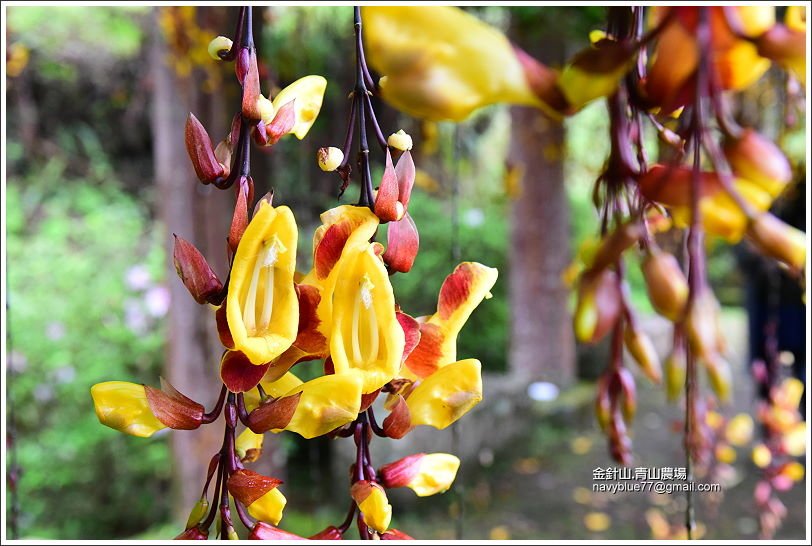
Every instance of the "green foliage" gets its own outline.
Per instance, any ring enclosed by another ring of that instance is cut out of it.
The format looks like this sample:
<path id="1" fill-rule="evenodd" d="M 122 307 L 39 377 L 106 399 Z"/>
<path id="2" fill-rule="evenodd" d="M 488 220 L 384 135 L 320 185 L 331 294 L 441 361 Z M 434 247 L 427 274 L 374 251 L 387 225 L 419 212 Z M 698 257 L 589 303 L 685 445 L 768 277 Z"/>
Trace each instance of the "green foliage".
<path id="1" fill-rule="evenodd" d="M 68 539 L 128 535 L 164 518 L 168 507 L 166 491 L 170 477 L 165 435 L 146 440 L 126 436 L 98 424 L 88 388 L 96 382 L 118 379 L 153 383 L 161 366 L 163 341 L 162 321 L 167 295 L 160 283 L 164 259 L 159 232 L 148 232 L 146 208 L 121 192 L 110 178 L 91 180 L 66 179 L 63 174 L 65 163 L 60 159 L 54 159 L 23 176 L 10 176 L 7 191 L 7 237 L 10 338 L 8 400 L 14 412 L 19 463 L 23 472 L 19 484 L 22 536 Z"/>

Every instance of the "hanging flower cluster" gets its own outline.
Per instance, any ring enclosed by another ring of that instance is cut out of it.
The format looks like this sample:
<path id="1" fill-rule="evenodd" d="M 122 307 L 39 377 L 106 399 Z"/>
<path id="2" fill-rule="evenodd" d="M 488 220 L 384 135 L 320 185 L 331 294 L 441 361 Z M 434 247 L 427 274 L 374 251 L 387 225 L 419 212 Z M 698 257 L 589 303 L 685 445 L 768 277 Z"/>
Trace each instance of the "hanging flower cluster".
<path id="1" fill-rule="evenodd" d="M 573 325 L 578 341 L 592 343 L 611 337 L 611 360 L 597 384 L 596 415 L 608 438 L 612 458 L 626 465 L 633 461 L 629 426 L 636 410 L 635 378 L 623 360 L 624 348 L 651 382 L 664 384 L 672 401 L 685 394 L 687 463 L 704 459 L 711 446 L 704 436 L 706 414 L 697 367 L 704 369 L 710 386 L 722 402 L 730 397 L 732 380 L 718 302 L 706 278 L 704 240 L 711 236 L 733 244 L 744 239 L 761 254 L 774 260 L 803 283 L 807 252 L 807 236 L 767 211 L 795 178 L 788 160 L 771 140 L 754 129 L 737 125 L 731 114 L 731 94 L 753 85 L 773 63 L 787 71 L 789 107 L 802 105 L 797 88 L 806 84 L 806 7 L 788 6 L 783 22 L 776 21 L 774 6 L 651 7 L 610 7 L 607 31 L 591 33 L 592 46 L 574 55 L 559 71 L 545 66 L 509 42 L 500 32 L 458 9 L 445 7 L 365 7 L 371 65 L 383 75 L 380 81 L 381 96 L 405 112 L 428 119 L 462 120 L 476 109 L 496 102 L 536 106 L 555 119 L 570 115 L 597 98 L 606 97 L 610 121 L 611 151 L 593 192 L 601 223 L 600 239 L 581 253 Z M 674 324 L 671 355 L 662 364 L 652 342 L 642 330 L 629 299 L 624 258 L 636 255 L 653 309 Z M 642 139 L 646 122 L 653 127 L 665 149 L 660 162 L 652 162 Z M 658 235 L 674 229 L 684 237 L 684 255 L 679 258 L 658 244 Z"/>
<path id="2" fill-rule="evenodd" d="M 497 270 L 474 262 L 463 262 L 442 282 L 435 314 L 415 319 L 402 309 L 393 291 L 389 275 L 410 270 L 418 250 L 418 234 L 407 208 L 415 174 L 410 137 L 401 130 L 384 140 L 372 109 L 360 32 L 360 12 L 355 13 L 358 78 L 352 97 L 351 119 L 344 149 L 323 148 L 316 159 L 324 170 L 342 173 L 342 193 L 352 179 L 348 160 L 356 119 L 359 127 L 360 204 L 342 205 L 324 212 L 313 237 L 312 269 L 304 274 L 296 271 L 298 230 L 293 212 L 269 194 L 254 202 L 249 153 L 251 139 L 260 146 L 271 146 L 288 133 L 303 139 L 318 114 L 327 81 L 319 76 L 302 77 L 271 100 L 261 95 L 249 8 L 241 8 L 234 41 L 218 36 L 208 48 L 213 59 L 233 61 L 243 94 L 230 134 L 215 147 L 200 122 L 190 114 L 186 129 L 186 147 L 200 182 L 222 189 L 236 186 L 236 205 L 227 239 L 230 270 L 225 283 L 216 276 L 201 253 L 191 244 L 176 235 L 174 259 L 178 275 L 196 301 L 216 307 L 215 322 L 224 351 L 219 364 L 223 386 L 216 406 L 210 411 L 164 382 L 161 389 L 117 380 L 93 385 L 91 392 L 99 421 L 126 434 L 147 437 L 162 429 L 192 430 L 226 416 L 222 448 L 212 456 L 202 493 L 178 539 L 206 539 L 214 522 L 220 538 L 238 538 L 232 518 L 232 507 L 252 539 L 301 539 L 279 527 L 286 501 L 277 478 L 260 475 L 245 466 L 260 457 L 264 433 L 294 432 L 308 439 L 321 436 L 353 438 L 357 448 L 348 493 L 350 507 L 345 521 L 313 535 L 313 539 L 341 539 L 355 517 L 361 539 L 404 539 L 410 537 L 390 526 L 392 511 L 385 490 L 408 486 L 420 497 L 444 492 L 452 485 L 461 461 L 446 453 L 417 453 L 374 469 L 370 449 L 371 435 L 400 439 L 417 426 L 448 427 L 482 400 L 481 364 L 477 359 L 457 360 L 456 339 L 465 322 L 496 282 Z M 376 191 L 372 186 L 366 124 L 373 126 L 385 155 L 383 176 Z M 323 375 L 303 382 L 291 370 L 297 363 L 323 360 Z M 371 405 L 383 393 L 388 416 L 378 425 Z M 380 223 L 388 223 L 387 245 L 374 241 Z"/>

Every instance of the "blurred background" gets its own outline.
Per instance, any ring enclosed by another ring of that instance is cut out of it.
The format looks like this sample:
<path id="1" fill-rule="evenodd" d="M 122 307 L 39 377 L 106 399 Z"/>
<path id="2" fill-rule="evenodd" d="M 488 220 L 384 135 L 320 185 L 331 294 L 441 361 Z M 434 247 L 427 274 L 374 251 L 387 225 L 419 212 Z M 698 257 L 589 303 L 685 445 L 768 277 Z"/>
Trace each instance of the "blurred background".
<path id="1" fill-rule="evenodd" d="M 219 393 L 219 349 L 212 310 L 195 304 L 173 272 L 170 242 L 174 232 L 198 245 L 222 279 L 226 271 L 224 238 L 233 208 L 232 198 L 196 182 L 182 141 L 186 114 L 193 111 L 217 142 L 225 136 L 239 95 L 231 66 L 212 62 L 205 50 L 213 36 L 233 33 L 237 7 L 7 7 L 6 229 L 8 307 L 7 370 L 9 490 L 5 512 L 18 537 L 71 539 L 168 538 L 178 533 L 199 490 L 208 456 L 219 448 L 219 427 L 159 434 L 146 440 L 123 435 L 98 424 L 89 393 L 90 385 L 113 378 L 156 385 L 163 374 L 181 391 L 210 407 Z M 569 319 L 572 304 L 567 272 L 581 244 L 598 232 L 591 191 L 609 148 L 605 107 L 601 100 L 559 126 L 530 110 L 493 105 L 460 124 L 420 123 L 376 102 L 377 115 L 386 135 L 402 127 L 414 137 L 418 179 L 410 208 L 423 242 L 412 274 L 392 277 L 396 295 L 406 310 L 416 316 L 432 312 L 440 283 L 459 261 L 474 260 L 500 269 L 493 296 L 476 310 L 459 340 L 459 357 L 479 357 L 485 372 L 485 402 L 451 430 L 414 433 L 396 447 L 374 441 L 375 460 L 383 463 L 418 449 L 449 450 L 464 459 L 457 483 L 450 493 L 417 502 L 413 495 L 393 492 L 394 526 L 422 538 L 554 539 L 558 538 L 637 539 L 673 537 L 683 525 L 684 495 L 593 493 L 593 468 L 614 466 L 592 414 L 594 381 L 606 362 L 607 347 L 575 347 Z M 329 81 L 321 115 L 303 142 L 287 137 L 267 153 L 255 152 L 252 166 L 259 196 L 273 187 L 277 201 L 294 209 L 305 247 L 323 209 L 356 200 L 353 186 L 339 201 L 337 176 L 317 170 L 315 150 L 342 143 L 354 73 L 351 7 L 257 7 L 255 25 L 263 90 L 278 89 L 306 74 L 323 74 Z M 285 479 L 284 491 L 289 500 L 282 527 L 309 535 L 343 517 L 345 479 L 342 440 L 308 441 L 286 434 L 267 438 L 260 466 Z M 604 26 L 604 7 L 526 8 L 483 7 L 466 9 L 506 31 L 512 40 L 541 60 L 556 65 L 586 44 L 588 31 Z M 735 370 L 736 396 L 721 414 L 753 413 L 756 394 L 749 372 L 747 293 L 758 265 L 746 248 L 711 245 L 709 275 L 722 304 Z M 704 480 L 723 483 L 723 494 L 697 494 L 697 518 L 705 538 L 756 538 L 759 528 L 752 493 L 759 472 L 743 447 Z M 633 435 L 636 467 L 684 466 L 680 428 L 681 408 L 639 376 L 640 408 Z M 774 90 L 779 76 L 770 72 L 744 98 L 738 116 L 775 138 L 782 123 L 782 105 Z M 637 265 L 628 268 L 634 302 L 663 353 L 670 342 L 669 324 L 651 313 Z M 800 484 L 783 495 L 789 512 L 778 538 L 803 538 L 806 501 Z M 805 126 L 781 132 L 780 143 L 795 164 L 804 160 Z"/>

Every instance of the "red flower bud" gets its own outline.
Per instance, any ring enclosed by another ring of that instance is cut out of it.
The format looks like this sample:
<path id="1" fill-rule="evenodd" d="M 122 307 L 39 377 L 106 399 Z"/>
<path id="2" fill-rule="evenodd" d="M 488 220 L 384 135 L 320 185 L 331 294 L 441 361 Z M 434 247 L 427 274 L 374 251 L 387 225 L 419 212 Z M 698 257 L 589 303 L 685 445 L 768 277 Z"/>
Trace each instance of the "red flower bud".
<path id="1" fill-rule="evenodd" d="M 261 96 L 260 83 L 255 50 L 252 48 L 249 53 L 247 64 L 247 71 L 243 80 L 242 112 L 245 117 L 252 120 L 259 120 L 262 118 L 258 102 Z M 238 60 L 238 64 L 242 62 L 244 55 L 241 50 Z"/>
<path id="2" fill-rule="evenodd" d="M 160 422 L 170 428 L 180 430 L 192 430 L 198 428 L 201 424 L 205 408 L 200 404 L 182 394 L 162 378 L 160 390 L 145 385 L 146 396 L 151 411 Z"/>
<path id="3" fill-rule="evenodd" d="M 249 540 L 306 540 L 305 538 L 283 530 L 266 523 L 260 521 L 255 524 L 248 537 Z"/>
<path id="4" fill-rule="evenodd" d="M 201 304 L 210 303 L 217 305 L 222 301 L 224 294 L 222 294 L 223 285 L 198 249 L 194 245 L 174 234 L 175 239 L 173 256 L 175 268 L 180 278 L 197 303 Z"/>
<path id="5" fill-rule="evenodd" d="M 248 209 L 247 209 L 249 185 L 247 180 L 244 176 L 240 181 L 237 190 L 237 199 L 228 238 L 228 244 L 231 252 L 235 252 L 243 234 L 248 224 Z"/>
<path id="6" fill-rule="evenodd" d="M 375 214 L 380 218 L 381 222 L 388 222 L 397 220 L 401 218 L 405 211 L 403 205 L 398 199 L 398 181 L 388 147 L 386 151 L 385 167 L 379 187 L 375 202 L 374 209 Z"/>
<path id="7" fill-rule="evenodd" d="M 190 113 L 185 126 L 185 142 L 188 154 L 193 165 L 196 174 L 199 180 L 205 184 L 209 184 L 213 182 L 224 175 L 225 169 L 217 159 L 210 137 L 203 126 L 195 116 Z"/>
<path id="8" fill-rule="evenodd" d="M 407 211 L 400 220 L 389 222 L 387 230 L 387 248 L 383 255 L 384 262 L 388 265 L 390 270 L 404 273 L 409 271 L 412 267 L 419 248 L 419 235 L 415 223 Z"/>
<path id="9" fill-rule="evenodd" d="M 291 396 L 283 397 L 262 404 L 252 411 L 249 415 L 247 424 L 252 431 L 258 434 L 264 433 L 270 430 L 283 429 L 288 425 L 293 417 L 300 399 L 303 393 L 299 392 Z"/>
<path id="10" fill-rule="evenodd" d="M 407 404 L 404 398 L 400 394 L 396 394 L 396 402 L 389 415 L 385 419 L 383 423 L 383 429 L 386 435 L 391 438 L 398 439 L 403 437 L 413 428 L 411 424 L 411 415 Z"/>
<path id="11" fill-rule="evenodd" d="M 220 341 L 224 347 L 230 349 L 234 348 L 234 342 L 229 329 L 227 321 L 226 303 L 224 300 L 222 304 L 217 310 L 215 314 L 217 328 Z"/>

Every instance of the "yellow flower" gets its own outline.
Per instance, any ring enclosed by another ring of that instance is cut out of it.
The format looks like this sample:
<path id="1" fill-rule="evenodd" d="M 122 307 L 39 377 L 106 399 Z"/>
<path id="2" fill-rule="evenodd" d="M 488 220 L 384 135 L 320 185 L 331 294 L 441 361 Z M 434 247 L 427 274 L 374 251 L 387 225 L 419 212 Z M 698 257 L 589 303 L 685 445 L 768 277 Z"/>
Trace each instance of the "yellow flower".
<path id="1" fill-rule="evenodd" d="M 457 471 L 460 465 L 460 461 L 456 456 L 444 453 L 436 453 L 430 454 L 418 453 L 380 467 L 379 475 L 383 484 L 386 488 L 403 487 L 410 487 L 419 497 L 428 496 L 447 491 L 455 479 Z"/>
<path id="2" fill-rule="evenodd" d="M 258 520 L 277 525 L 282 518 L 284 508 L 286 504 L 286 497 L 275 487 L 247 506 L 248 513 L 253 517 Z"/>
<path id="3" fill-rule="evenodd" d="M 235 449 L 238 456 L 242 461 L 252 462 L 256 460 L 261 453 L 264 439 L 264 434 L 257 434 L 247 428 L 243 432 L 238 435 L 235 442 Z"/>
<path id="4" fill-rule="evenodd" d="M 387 272 L 380 258 L 376 254 L 374 244 L 367 243 L 364 247 L 346 248 L 338 264 L 337 282 L 333 295 L 333 304 L 330 339 L 330 352 L 337 375 L 352 370 L 360 370 L 363 378 L 363 392 L 368 393 L 378 389 L 395 377 L 400 369 L 405 342 L 404 333 L 396 317 L 394 296 Z"/>
<path id="5" fill-rule="evenodd" d="M 413 116 L 433 120 L 447 119 L 461 121 L 478 108 L 498 102 L 546 107 L 533 91 L 525 75 L 525 69 L 516 50 L 501 32 L 458 8 L 434 6 L 365 6 L 363 10 L 365 46 L 370 65 L 382 75 L 380 85 L 383 97 L 395 107 Z"/>
<path id="6" fill-rule="evenodd" d="M 405 400 L 410 412 L 412 425 L 429 425 L 439 429 L 444 429 L 458 419 L 482 400 L 481 363 L 475 359 L 467 359 L 444 366 L 419 383 Z"/>
<path id="7" fill-rule="evenodd" d="M 151 410 L 144 385 L 119 381 L 110 381 L 93 385 L 91 392 L 97 417 L 102 424 L 130 435 L 142 437 L 149 437 L 157 431 L 167 427 L 157 419 Z"/>
<path id="8" fill-rule="evenodd" d="M 227 320 L 235 349 L 243 352 L 253 364 L 264 364 L 275 359 L 291 346 L 297 335 L 299 313 L 298 302 L 293 280 L 297 239 L 297 229 L 293 215 L 289 208 L 283 206 L 275 208 L 266 202 L 262 202 L 259 210 L 249 224 L 239 244 L 233 263 L 227 299 Z"/>
<path id="9" fill-rule="evenodd" d="M 294 134 L 299 140 L 304 138 L 314 123 L 320 111 L 327 83 L 325 77 L 314 75 L 309 75 L 295 81 L 282 90 L 273 100 L 273 108 L 276 113 L 289 101 L 294 101 L 295 121 L 290 133 Z"/>
<path id="10" fill-rule="evenodd" d="M 381 533 L 387 530 L 391 521 L 392 512 L 392 508 L 382 487 L 376 483 L 371 482 L 364 480 L 354 483 L 351 489 L 351 494 L 364 518 L 365 523 L 373 529 Z"/>

